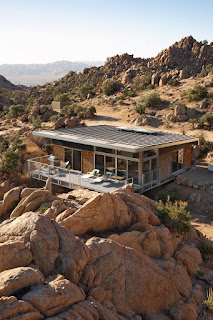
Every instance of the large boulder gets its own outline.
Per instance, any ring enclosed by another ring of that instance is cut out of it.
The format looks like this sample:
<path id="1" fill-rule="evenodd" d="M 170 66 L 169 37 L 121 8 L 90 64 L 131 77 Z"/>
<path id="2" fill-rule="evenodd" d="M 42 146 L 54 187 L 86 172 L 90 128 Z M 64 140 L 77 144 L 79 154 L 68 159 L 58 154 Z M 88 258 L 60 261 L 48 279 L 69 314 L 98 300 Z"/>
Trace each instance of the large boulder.
<path id="1" fill-rule="evenodd" d="M 66 124 L 64 125 L 68 128 L 72 128 L 75 127 L 79 125 L 81 121 L 79 118 L 72 116 L 74 117 L 69 118 L 71 119 L 66 119 L 64 123 Z"/>
<path id="2" fill-rule="evenodd" d="M 65 126 L 65 123 L 66 117 L 62 117 L 58 119 L 55 124 L 55 129 L 57 129 L 61 128 Z"/>
<path id="3" fill-rule="evenodd" d="M 183 264 L 186 268 L 188 273 L 191 274 L 196 274 L 197 271 L 200 270 L 199 264 L 200 265 L 202 265 L 203 262 L 201 254 L 199 250 L 195 247 L 188 244 L 184 244 L 176 253 L 176 259 L 179 263 Z"/>
<path id="4" fill-rule="evenodd" d="M 0 263 L 0 272 L 10 269 L 23 266 L 28 266 L 31 262 L 33 258 L 29 248 L 26 247 L 22 241 L 17 241 L 9 240 L 2 243 L 0 243 L 0 258 L 1 256 Z"/>
<path id="5" fill-rule="evenodd" d="M 4 296 L 8 296 L 13 294 L 19 291 L 19 290 L 33 286 L 39 285 L 44 283 L 44 278 L 42 274 L 39 270 L 33 268 L 27 267 L 19 267 L 13 269 L 7 270 L 0 273 L 0 297 Z"/>
<path id="6" fill-rule="evenodd" d="M 46 284 L 37 286 L 27 293 L 22 297 L 23 300 L 29 303 L 39 311 L 46 317 L 51 317 L 67 308 L 68 307 L 80 301 L 84 301 L 86 296 L 84 291 L 72 283 L 68 280 L 63 278 L 63 276 L 59 276 L 54 279 Z"/>
<path id="7" fill-rule="evenodd" d="M 101 194 L 92 199 L 87 202 L 78 210 L 72 215 L 60 222 L 61 225 L 71 230 L 74 234 L 79 235 L 89 232 L 98 232 L 106 230 L 111 230 L 116 227 L 118 229 L 122 229 L 125 227 L 130 225 L 131 219 L 128 213 L 128 209 L 124 202 L 121 199 L 113 197 L 110 193 L 104 193 L 106 194 Z"/>
<path id="8" fill-rule="evenodd" d="M 43 317 L 40 313 L 40 312 L 35 309 L 32 305 L 27 302 L 22 300 L 18 300 L 16 297 L 12 296 L 8 297 L 1 297 L 0 300 L 0 316 L 2 320 L 12 320 L 10 319 L 19 320 L 39 320 L 43 319 Z"/>
<path id="9" fill-rule="evenodd" d="M 0 202 L 0 216 L 7 213 L 10 213 L 17 204 L 18 203 L 20 199 L 20 195 L 22 188 L 23 187 L 15 187 L 4 194 L 3 201 Z"/>
<path id="10" fill-rule="evenodd" d="M 90 232 L 100 232 L 110 230 L 122 230 L 137 222 L 145 222 L 154 225 L 159 225 L 160 223 L 159 219 L 153 212 L 153 207 L 157 208 L 155 202 L 150 200 L 146 197 L 138 195 L 129 190 L 122 189 L 111 193 L 100 194 L 86 202 L 80 209 L 60 222 L 61 225 L 67 228 L 75 234 L 80 235 Z"/>
<path id="11" fill-rule="evenodd" d="M 61 227 L 55 221 L 51 220 L 49 216 L 32 212 L 28 212 L 15 219 L 4 221 L 0 226 L 0 243 L 4 243 L 7 241 L 21 242 L 30 249 L 33 258 L 33 262 L 37 265 L 39 269 L 44 275 L 46 277 L 52 272 L 64 274 L 66 278 L 71 280 L 74 283 L 78 283 L 84 268 L 89 258 L 89 251 L 87 247 L 68 230 Z M 1 256 L 1 259 L 5 260 L 7 256 Z M 18 257 L 18 250 L 16 256 L 20 262 L 20 257 Z M 26 259 L 26 265 L 30 261 Z M 8 253 L 5 249 L 5 255 Z"/>
<path id="12" fill-rule="evenodd" d="M 9 191 L 9 188 L 10 184 L 9 180 L 7 180 L 3 182 L 0 184 L 0 200 L 3 200 L 4 194 Z"/>
<path id="13" fill-rule="evenodd" d="M 184 105 L 180 105 L 182 104 L 178 105 L 175 107 L 175 116 L 182 115 L 186 115 L 187 111 L 187 107 Z"/>
<path id="14" fill-rule="evenodd" d="M 112 291 L 112 302 L 118 312 L 123 312 L 126 310 L 132 310 L 137 313 L 155 312 L 163 309 L 168 310 L 172 304 L 180 298 L 180 294 L 176 285 L 176 280 L 174 276 L 164 270 L 155 263 L 147 256 L 137 251 L 120 245 L 113 241 L 97 238 L 92 238 L 87 241 L 86 245 L 90 248 L 91 255 L 88 264 L 84 271 L 81 281 L 82 285 L 87 288 L 93 286 L 99 282 L 104 289 Z"/>

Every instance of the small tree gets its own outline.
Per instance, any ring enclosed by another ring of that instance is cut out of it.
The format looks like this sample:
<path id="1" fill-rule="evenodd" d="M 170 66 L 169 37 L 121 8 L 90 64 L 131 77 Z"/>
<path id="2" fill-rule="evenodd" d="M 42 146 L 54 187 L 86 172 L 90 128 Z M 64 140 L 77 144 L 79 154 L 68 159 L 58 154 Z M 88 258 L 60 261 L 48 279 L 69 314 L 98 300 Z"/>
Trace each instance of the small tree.
<path id="1" fill-rule="evenodd" d="M 120 89 L 121 85 L 118 81 L 115 81 L 108 79 L 104 81 L 102 85 L 102 92 L 106 95 L 108 96 L 113 94 Z"/>
<path id="2" fill-rule="evenodd" d="M 17 165 L 18 158 L 18 154 L 14 151 L 12 149 L 8 148 L 2 155 L 2 159 L 1 168 L 2 171 L 7 171 L 13 169 L 15 169 Z"/>
<path id="3" fill-rule="evenodd" d="M 187 232 L 190 228 L 190 226 L 189 221 L 191 217 L 189 212 L 186 211 L 187 203 L 185 202 L 180 201 L 176 201 L 172 204 L 169 195 L 165 204 L 161 199 L 158 204 L 157 209 L 159 213 L 158 216 L 161 222 L 172 231 L 176 232 L 180 235 L 181 235 Z"/>
<path id="4" fill-rule="evenodd" d="M 17 118 L 17 117 L 22 115 L 23 114 L 25 110 L 23 106 L 19 104 L 17 105 L 11 105 L 9 108 L 8 116 L 11 118 Z"/>
<path id="5" fill-rule="evenodd" d="M 188 95 L 188 101 L 196 101 L 207 97 L 208 96 L 208 92 L 206 88 L 200 85 L 196 85 L 194 88 L 189 90 Z"/>
<path id="6" fill-rule="evenodd" d="M 59 94 L 55 96 L 54 101 L 63 102 L 69 102 L 69 98 L 67 94 Z"/>
<path id="7" fill-rule="evenodd" d="M 88 85 L 87 84 L 83 85 L 81 88 L 80 86 L 79 93 L 80 97 L 85 98 L 83 99 L 87 98 L 88 94 L 93 97 L 95 95 L 95 91 L 93 86 L 92 85 Z"/>

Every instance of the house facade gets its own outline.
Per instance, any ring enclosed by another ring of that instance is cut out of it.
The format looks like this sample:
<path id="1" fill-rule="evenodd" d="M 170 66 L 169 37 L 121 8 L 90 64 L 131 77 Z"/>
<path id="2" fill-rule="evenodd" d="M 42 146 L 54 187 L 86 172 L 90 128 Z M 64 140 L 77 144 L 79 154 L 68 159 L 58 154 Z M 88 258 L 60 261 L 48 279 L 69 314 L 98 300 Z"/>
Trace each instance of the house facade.
<path id="1" fill-rule="evenodd" d="M 99 170 L 99 175 L 110 174 L 110 181 L 123 182 L 132 179 L 133 183 L 147 190 L 172 179 L 176 175 L 187 169 L 191 166 L 192 156 L 192 146 L 198 143 L 198 139 L 190 136 L 165 133 L 158 131 L 125 127 L 119 127 L 103 125 L 98 126 L 78 127 L 70 129 L 47 130 L 34 132 L 35 135 L 51 139 L 52 149 L 52 153 L 57 161 L 68 163 L 68 170 L 75 171 L 81 174 L 87 174 L 95 169 Z"/>

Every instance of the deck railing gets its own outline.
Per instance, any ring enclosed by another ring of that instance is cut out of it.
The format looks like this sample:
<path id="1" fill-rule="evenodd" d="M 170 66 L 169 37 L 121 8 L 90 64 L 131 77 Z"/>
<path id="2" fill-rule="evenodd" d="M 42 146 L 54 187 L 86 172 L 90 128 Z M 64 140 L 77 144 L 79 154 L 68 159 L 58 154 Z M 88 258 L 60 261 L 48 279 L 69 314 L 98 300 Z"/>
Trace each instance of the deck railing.
<path id="1" fill-rule="evenodd" d="M 100 184 L 96 184 L 91 180 L 86 180 L 81 176 L 83 176 L 82 172 L 70 169 L 60 167 L 60 161 L 50 158 L 50 156 L 43 156 L 32 159 L 28 159 L 28 176 L 42 181 L 46 181 L 50 177 L 53 184 L 54 184 L 72 189 L 75 189 L 77 186 L 90 189 L 96 190 L 98 191 L 104 188 L 100 188 Z M 107 186 L 106 182 L 101 185 L 106 188 L 106 193 L 108 188 L 112 188 L 117 189 L 129 184 L 134 184 L 134 189 L 142 193 L 146 191 L 156 187 L 167 181 L 161 180 L 160 175 L 160 170 L 159 168 L 125 180 L 107 179 Z"/>

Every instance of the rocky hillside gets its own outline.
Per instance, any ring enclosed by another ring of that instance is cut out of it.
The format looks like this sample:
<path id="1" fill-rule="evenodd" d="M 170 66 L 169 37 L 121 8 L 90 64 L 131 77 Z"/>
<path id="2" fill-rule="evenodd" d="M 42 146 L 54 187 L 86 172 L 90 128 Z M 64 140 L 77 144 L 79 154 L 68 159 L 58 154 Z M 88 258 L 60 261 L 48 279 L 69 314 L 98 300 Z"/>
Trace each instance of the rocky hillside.
<path id="1" fill-rule="evenodd" d="M 0 89 L 5 89 L 14 91 L 15 90 L 20 90 L 27 89 L 27 87 L 25 86 L 15 85 L 5 78 L 4 76 L 0 75 Z"/>
<path id="2" fill-rule="evenodd" d="M 0 204 L 0 217 L 5 219 L 0 225 L 0 319 L 20 319 L 109 320 L 154 320 L 158 319 L 171 320 L 196 320 L 201 311 L 202 302 L 205 297 L 206 288 L 213 285 L 213 272 L 204 261 L 200 252 L 196 247 L 202 236 L 192 226 L 186 235 L 178 237 L 160 222 L 157 212 L 155 202 L 146 197 L 133 193 L 131 189 L 123 189 L 107 194 L 98 194 L 76 209 L 68 193 L 65 201 L 52 193 L 49 181 L 43 189 L 17 187 L 10 189 L 8 182 L 4 182 L 0 187 L 0 195 L 3 199 Z"/>

